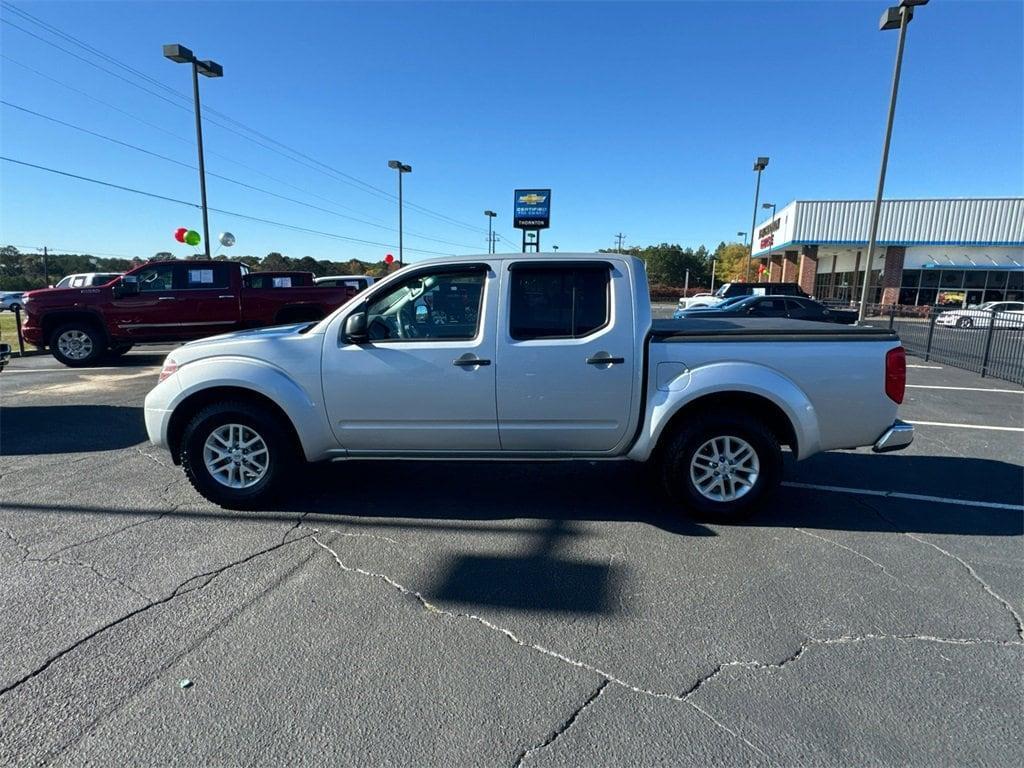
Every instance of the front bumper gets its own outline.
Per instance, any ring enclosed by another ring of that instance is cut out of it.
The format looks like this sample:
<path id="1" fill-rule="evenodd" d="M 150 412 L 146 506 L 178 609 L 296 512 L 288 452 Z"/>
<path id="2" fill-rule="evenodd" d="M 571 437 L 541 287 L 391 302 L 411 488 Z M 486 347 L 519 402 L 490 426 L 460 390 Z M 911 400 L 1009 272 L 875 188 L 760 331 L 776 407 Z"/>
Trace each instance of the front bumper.
<path id="1" fill-rule="evenodd" d="M 901 420 L 896 420 L 891 427 L 886 430 L 874 444 L 872 450 L 877 453 L 881 453 L 902 450 L 908 446 L 913 442 L 914 434 L 914 426 Z"/>

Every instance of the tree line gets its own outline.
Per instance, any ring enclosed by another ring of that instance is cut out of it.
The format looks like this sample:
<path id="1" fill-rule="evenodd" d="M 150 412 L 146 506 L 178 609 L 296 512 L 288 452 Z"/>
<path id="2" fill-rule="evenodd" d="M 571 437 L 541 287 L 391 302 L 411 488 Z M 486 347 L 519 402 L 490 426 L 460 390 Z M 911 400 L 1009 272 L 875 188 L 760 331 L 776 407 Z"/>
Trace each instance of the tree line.
<path id="1" fill-rule="evenodd" d="M 712 252 L 702 245 L 695 249 L 667 243 L 627 249 L 623 252 L 639 257 L 646 263 L 649 281 L 652 286 L 670 293 L 685 286 L 688 269 L 690 289 L 709 288 L 714 262 L 715 284 L 743 279 L 749 248 L 741 243 L 721 243 Z M 87 254 L 49 254 L 45 261 L 48 278 L 44 275 L 44 256 L 40 253 L 23 253 L 12 245 L 0 247 L 0 290 L 29 290 L 56 284 L 64 275 L 85 272 L 125 272 L 149 261 L 172 260 L 176 258 L 172 253 L 164 251 L 147 258 L 122 258 L 98 257 Z M 318 276 L 361 274 L 380 277 L 388 273 L 388 267 L 383 261 L 370 262 L 354 259 L 343 261 L 318 260 L 311 257 L 288 257 L 276 251 L 261 257 L 249 255 L 237 256 L 218 255 L 213 258 L 219 261 L 235 261 L 245 264 L 255 271 L 298 271 L 311 272 Z M 186 260 L 200 260 L 206 258 L 201 253 L 188 256 Z"/>
<path id="2" fill-rule="evenodd" d="M 95 272 L 126 272 L 144 263 L 152 261 L 175 260 L 175 255 L 169 252 L 159 252 L 148 258 L 125 258 L 99 257 L 88 254 L 49 254 L 46 258 L 40 253 L 24 253 L 12 245 L 0 247 L 0 291 L 24 291 L 54 285 L 67 274 Z M 379 277 L 386 275 L 388 270 L 384 262 L 366 262 L 356 259 L 341 261 L 317 260 L 310 257 L 288 257 L 276 251 L 262 257 L 249 255 L 237 256 L 217 255 L 213 260 L 241 262 L 255 271 L 298 271 L 311 272 L 318 276 L 358 274 Z M 185 260 L 204 260 L 206 255 L 199 253 L 188 256 Z"/>

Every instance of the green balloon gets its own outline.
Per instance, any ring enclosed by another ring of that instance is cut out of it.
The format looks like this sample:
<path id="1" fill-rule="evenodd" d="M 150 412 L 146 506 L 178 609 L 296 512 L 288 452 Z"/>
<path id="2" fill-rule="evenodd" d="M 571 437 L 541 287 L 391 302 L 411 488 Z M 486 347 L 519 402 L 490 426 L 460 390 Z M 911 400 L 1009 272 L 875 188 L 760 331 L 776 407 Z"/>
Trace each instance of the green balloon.
<path id="1" fill-rule="evenodd" d="M 201 241 L 201 237 L 199 233 L 194 230 L 189 230 L 185 235 L 184 239 L 185 243 L 191 246 L 197 246 Z"/>

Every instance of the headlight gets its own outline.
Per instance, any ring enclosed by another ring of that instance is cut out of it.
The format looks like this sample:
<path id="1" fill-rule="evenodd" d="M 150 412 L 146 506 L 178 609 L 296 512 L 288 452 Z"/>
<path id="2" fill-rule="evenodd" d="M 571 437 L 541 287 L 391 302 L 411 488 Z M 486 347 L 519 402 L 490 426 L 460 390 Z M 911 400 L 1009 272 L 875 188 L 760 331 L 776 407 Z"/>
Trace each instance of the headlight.
<path id="1" fill-rule="evenodd" d="M 158 381 L 162 382 L 178 371 L 178 365 L 172 357 L 165 358 L 164 364 L 160 373 Z"/>

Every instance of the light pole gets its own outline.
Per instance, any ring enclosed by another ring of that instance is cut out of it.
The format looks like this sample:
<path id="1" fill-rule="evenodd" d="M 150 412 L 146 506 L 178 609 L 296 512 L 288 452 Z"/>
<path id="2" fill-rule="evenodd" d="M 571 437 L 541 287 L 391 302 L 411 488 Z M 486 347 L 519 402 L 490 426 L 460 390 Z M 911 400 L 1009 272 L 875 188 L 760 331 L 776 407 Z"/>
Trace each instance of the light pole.
<path id="1" fill-rule="evenodd" d="M 163 46 L 163 55 L 174 62 L 191 64 L 198 154 L 198 165 L 200 185 L 203 226 L 203 239 L 205 258 L 211 259 L 206 188 L 199 87 L 198 74 L 212 78 L 223 77 L 223 69 L 221 65 L 211 60 L 198 60 L 190 50 L 179 44 L 169 44 Z"/>
<path id="2" fill-rule="evenodd" d="M 489 210 L 485 210 L 484 215 L 488 217 L 488 253 L 492 255 L 495 251 L 495 244 L 492 229 L 493 218 L 497 216 L 496 212 Z"/>
<path id="3" fill-rule="evenodd" d="M 867 303 L 870 289 L 871 273 L 876 243 L 880 212 L 886 174 L 891 137 L 908 22 L 913 18 L 913 6 L 926 4 L 929 0 L 900 0 L 898 6 L 888 8 L 881 17 L 879 27 L 881 31 L 899 29 L 899 35 L 891 88 L 891 92 L 876 195 L 872 208 L 865 274 L 858 313 L 858 324 L 866 319 Z"/>
<path id="4" fill-rule="evenodd" d="M 710 291 L 713 295 L 714 291 L 715 273 L 717 263 L 717 259 L 712 258 L 712 263 L 711 284 Z"/>
<path id="5" fill-rule="evenodd" d="M 558 249 L 559 251 L 559 246 L 557 245 L 553 245 L 552 247 L 553 251 L 557 253 Z"/>
<path id="6" fill-rule="evenodd" d="M 399 237 L 399 257 L 398 261 L 400 269 L 404 264 L 403 231 L 403 187 L 402 180 L 403 174 L 411 172 L 412 170 L 411 166 L 396 160 L 389 160 L 388 167 L 398 171 L 398 211 L 399 227 L 398 231 Z"/>
<path id="7" fill-rule="evenodd" d="M 772 213 L 771 219 L 774 220 L 776 212 L 776 204 L 767 202 L 762 204 L 762 209 L 771 209 Z"/>
<path id="8" fill-rule="evenodd" d="M 751 228 L 750 233 L 750 246 L 746 268 L 746 280 L 749 282 L 752 259 L 754 236 L 754 232 L 756 224 L 761 174 L 767 166 L 769 162 L 769 157 L 757 157 L 753 166 L 753 170 L 757 172 L 757 178 Z"/>
<path id="9" fill-rule="evenodd" d="M 743 244 L 745 247 L 747 244 L 746 237 L 747 233 L 743 232 L 739 231 L 741 232 L 737 232 L 737 236 L 740 237 Z"/>

